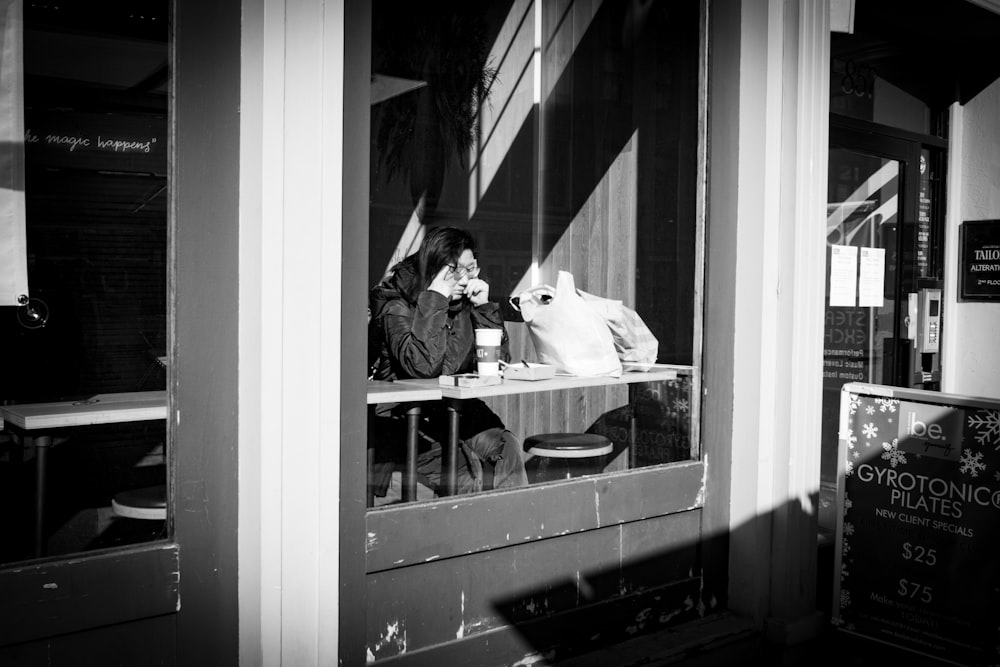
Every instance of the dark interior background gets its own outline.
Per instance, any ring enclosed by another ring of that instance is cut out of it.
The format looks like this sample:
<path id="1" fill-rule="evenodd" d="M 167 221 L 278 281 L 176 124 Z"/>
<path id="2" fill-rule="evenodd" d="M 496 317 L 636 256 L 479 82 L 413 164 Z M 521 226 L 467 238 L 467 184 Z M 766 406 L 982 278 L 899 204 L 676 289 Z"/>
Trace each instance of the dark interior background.
<path id="1" fill-rule="evenodd" d="M 0 309 L 0 346 L 7 351 L 0 400 L 21 402 L 58 400 L 106 392 L 164 388 L 164 378 L 155 358 L 165 353 L 167 126 L 167 2 L 72 3 L 55 6 L 24 3 L 26 216 L 30 297 L 41 300 L 49 315 L 43 327 L 27 328 L 18 321 L 15 307 Z"/>

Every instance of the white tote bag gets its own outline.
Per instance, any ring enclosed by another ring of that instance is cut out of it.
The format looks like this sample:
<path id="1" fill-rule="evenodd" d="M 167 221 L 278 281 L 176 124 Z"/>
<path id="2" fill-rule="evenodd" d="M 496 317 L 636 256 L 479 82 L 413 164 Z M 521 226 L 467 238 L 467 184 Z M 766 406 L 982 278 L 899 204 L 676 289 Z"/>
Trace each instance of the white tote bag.
<path id="1" fill-rule="evenodd" d="M 624 366 L 631 370 L 648 370 L 656 363 L 658 351 L 658 340 L 635 310 L 629 308 L 620 300 L 608 299 L 577 290 L 587 305 L 595 309 L 604 319 L 611 331 L 617 353 Z"/>
<path id="2" fill-rule="evenodd" d="M 573 275 L 559 270 L 556 288 L 546 285 L 533 287 L 518 296 L 517 306 L 526 324 L 539 361 L 554 366 L 558 373 L 581 376 L 621 376 L 622 366 L 615 347 L 612 333 L 603 317 L 586 303 L 576 290 Z"/>

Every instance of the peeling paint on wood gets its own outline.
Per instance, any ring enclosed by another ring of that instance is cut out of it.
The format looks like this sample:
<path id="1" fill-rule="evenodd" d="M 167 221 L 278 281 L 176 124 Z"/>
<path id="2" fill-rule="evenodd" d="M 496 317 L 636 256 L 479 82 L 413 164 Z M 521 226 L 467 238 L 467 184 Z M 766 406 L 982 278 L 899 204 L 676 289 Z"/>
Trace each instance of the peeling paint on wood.
<path id="1" fill-rule="evenodd" d="M 699 491 L 696 498 L 696 503 L 700 506 L 704 506 L 706 489 L 708 481 L 709 461 L 709 456 L 706 452 L 703 457 L 703 465 L 701 483 Z"/>
<path id="2" fill-rule="evenodd" d="M 379 537 L 377 548 L 368 554 L 366 643 L 376 663 L 398 656 L 402 646 L 386 641 L 387 629 L 396 623 L 405 628 L 406 663 L 427 651 L 456 658 L 478 646 L 508 645 L 537 651 L 530 656 L 544 656 L 550 646 L 620 640 L 695 617 L 700 595 L 699 534 L 702 519 L 700 511 L 686 512 L 703 486 L 702 467 L 696 463 L 607 482 L 596 479 L 565 482 L 553 488 L 448 499 L 433 508 L 419 505 L 368 512 L 368 530 Z M 498 664 L 511 664 L 525 653 L 516 650 Z M 413 539 L 404 546 L 399 532 Z"/>
<path id="3" fill-rule="evenodd" d="M 514 663 L 512 663 L 511 667 L 530 667 L 540 663 L 544 665 L 552 664 L 551 663 L 555 656 L 554 651 L 549 651 L 542 653 L 533 653 L 528 655 Z"/>
<path id="4" fill-rule="evenodd" d="M 407 642 L 405 624 L 397 620 L 386 625 L 385 629 L 376 641 L 373 646 L 366 647 L 367 662 L 373 662 L 380 657 L 379 653 L 390 646 L 392 650 L 387 653 L 387 655 L 397 655 L 405 653 L 407 649 Z"/>

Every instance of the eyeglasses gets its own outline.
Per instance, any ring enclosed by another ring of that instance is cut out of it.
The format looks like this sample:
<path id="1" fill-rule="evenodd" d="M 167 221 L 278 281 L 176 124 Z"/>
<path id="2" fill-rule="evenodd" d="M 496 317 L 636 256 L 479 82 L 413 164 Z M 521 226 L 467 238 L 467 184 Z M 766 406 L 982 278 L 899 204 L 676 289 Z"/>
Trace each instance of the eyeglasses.
<path id="1" fill-rule="evenodd" d="M 456 277 L 459 281 L 467 276 L 470 278 L 474 278 L 478 277 L 480 270 L 477 263 L 474 263 L 468 266 L 449 265 L 450 273 L 450 277 Z"/>

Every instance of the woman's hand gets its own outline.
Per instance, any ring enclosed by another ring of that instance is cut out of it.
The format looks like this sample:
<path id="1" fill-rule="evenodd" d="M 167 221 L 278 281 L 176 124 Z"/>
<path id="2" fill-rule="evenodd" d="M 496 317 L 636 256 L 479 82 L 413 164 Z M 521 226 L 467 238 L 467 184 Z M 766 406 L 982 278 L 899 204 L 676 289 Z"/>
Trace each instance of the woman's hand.
<path id="1" fill-rule="evenodd" d="M 470 301 L 473 305 L 478 306 L 487 303 L 489 298 L 489 285 L 484 280 L 477 278 L 469 280 L 464 289 L 464 294 Z"/>
<path id="2" fill-rule="evenodd" d="M 428 289 L 437 292 L 450 300 L 455 297 L 456 291 L 462 294 L 458 285 L 459 281 L 455 277 L 453 272 L 449 266 L 445 264 L 436 275 Z"/>

